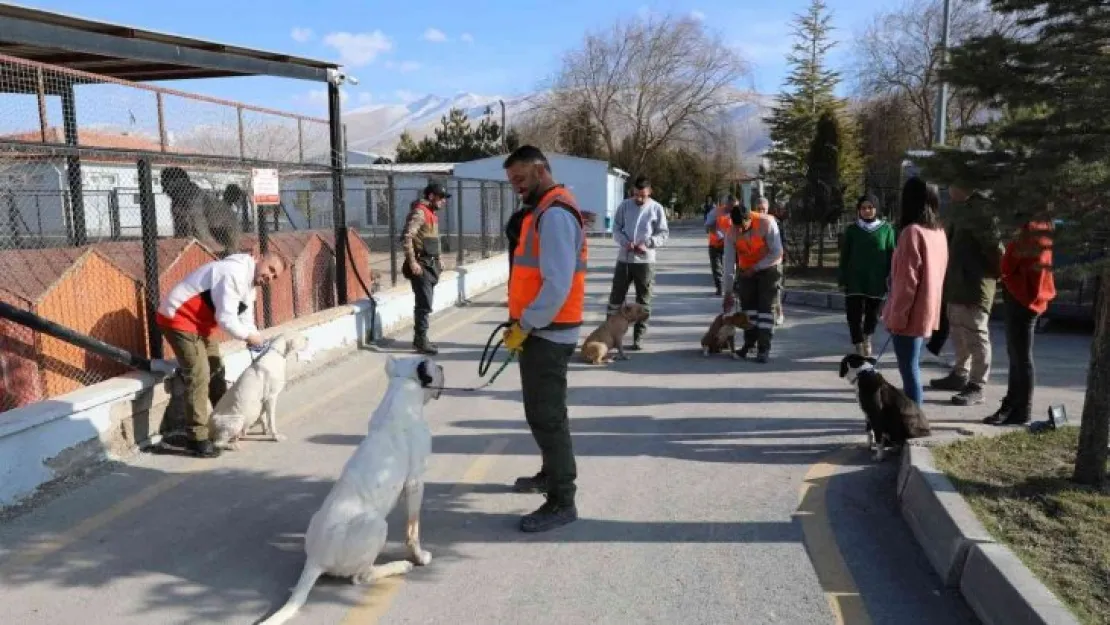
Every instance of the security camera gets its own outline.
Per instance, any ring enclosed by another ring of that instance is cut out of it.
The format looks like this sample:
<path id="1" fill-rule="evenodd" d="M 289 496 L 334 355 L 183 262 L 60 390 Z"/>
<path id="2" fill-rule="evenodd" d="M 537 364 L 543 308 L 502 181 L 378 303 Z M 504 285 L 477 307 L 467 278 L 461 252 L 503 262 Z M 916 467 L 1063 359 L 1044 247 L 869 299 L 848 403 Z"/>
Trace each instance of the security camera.
<path id="1" fill-rule="evenodd" d="M 335 69 L 328 69 L 328 81 L 338 86 L 342 85 L 344 82 L 348 82 L 353 85 L 358 85 L 360 81 L 356 78 L 348 75 L 341 70 Z"/>

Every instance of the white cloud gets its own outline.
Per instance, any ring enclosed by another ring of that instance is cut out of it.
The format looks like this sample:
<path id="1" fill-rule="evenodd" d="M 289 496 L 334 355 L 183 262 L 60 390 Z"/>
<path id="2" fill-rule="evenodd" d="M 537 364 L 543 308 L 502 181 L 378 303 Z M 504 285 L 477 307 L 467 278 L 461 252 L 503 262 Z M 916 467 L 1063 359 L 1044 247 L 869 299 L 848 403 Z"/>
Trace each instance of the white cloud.
<path id="1" fill-rule="evenodd" d="M 402 103 L 407 104 L 412 102 L 422 97 L 420 94 L 411 91 L 405 90 L 396 90 L 395 95 Z"/>
<path id="2" fill-rule="evenodd" d="M 428 28 L 424 33 L 422 38 L 427 41 L 440 43 L 447 41 L 447 36 L 441 30 L 434 28 Z"/>
<path id="3" fill-rule="evenodd" d="M 474 36 L 469 33 L 462 33 L 460 36 L 460 40 L 465 43 L 474 43 Z"/>
<path id="4" fill-rule="evenodd" d="M 292 39 L 300 43 L 304 43 L 310 41 L 314 35 L 313 29 L 307 28 L 296 27 L 292 29 L 291 34 Z"/>
<path id="5" fill-rule="evenodd" d="M 340 62 L 345 65 L 355 67 L 366 65 L 373 62 L 379 54 L 392 50 L 393 42 L 378 29 L 370 33 L 357 33 L 339 32 L 327 34 L 324 39 L 325 44 L 337 50 L 340 56 Z"/>
<path id="6" fill-rule="evenodd" d="M 358 102 L 361 104 L 371 104 L 373 100 L 372 93 L 363 91 L 358 94 Z"/>
<path id="7" fill-rule="evenodd" d="M 403 73 L 407 73 L 419 70 L 421 67 L 421 63 L 414 61 L 403 61 L 401 62 L 387 61 L 384 65 L 386 69 L 398 71 Z"/>
<path id="8" fill-rule="evenodd" d="M 700 22 L 705 20 L 706 16 L 704 12 L 697 10 L 695 10 L 690 13 L 690 17 L 695 20 Z"/>

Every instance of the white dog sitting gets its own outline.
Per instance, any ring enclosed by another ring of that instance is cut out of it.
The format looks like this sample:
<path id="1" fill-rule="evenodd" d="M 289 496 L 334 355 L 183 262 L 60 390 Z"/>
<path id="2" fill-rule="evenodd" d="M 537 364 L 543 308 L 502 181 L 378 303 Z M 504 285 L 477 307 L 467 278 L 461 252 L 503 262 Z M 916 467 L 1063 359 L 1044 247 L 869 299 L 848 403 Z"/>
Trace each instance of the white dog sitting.
<path id="1" fill-rule="evenodd" d="M 276 431 L 276 408 L 277 398 L 286 385 L 287 361 L 288 356 L 307 347 L 308 339 L 302 333 L 291 337 L 277 336 L 269 346 L 239 377 L 214 407 L 210 422 L 210 437 L 216 447 L 224 449 L 238 449 L 238 440 L 261 420 L 264 432 L 274 441 L 284 440 L 284 436 Z"/>
<path id="2" fill-rule="evenodd" d="M 324 574 L 351 578 L 354 584 L 368 584 L 381 579 L 409 573 L 415 564 L 428 565 L 432 556 L 421 547 L 419 532 L 420 512 L 423 496 L 423 478 L 432 449 L 431 433 L 423 416 L 425 403 L 441 394 L 444 377 L 442 367 L 427 357 L 390 358 L 386 364 L 389 385 L 383 398 L 371 417 L 368 434 L 356 449 L 320 508 L 311 519 L 305 537 L 306 563 L 286 605 L 259 625 L 274 625 L 287 622 L 304 604 L 317 579 Z M 387 540 L 387 517 L 404 491 L 407 508 L 406 543 L 412 562 L 402 559 L 375 566 L 375 561 Z"/>

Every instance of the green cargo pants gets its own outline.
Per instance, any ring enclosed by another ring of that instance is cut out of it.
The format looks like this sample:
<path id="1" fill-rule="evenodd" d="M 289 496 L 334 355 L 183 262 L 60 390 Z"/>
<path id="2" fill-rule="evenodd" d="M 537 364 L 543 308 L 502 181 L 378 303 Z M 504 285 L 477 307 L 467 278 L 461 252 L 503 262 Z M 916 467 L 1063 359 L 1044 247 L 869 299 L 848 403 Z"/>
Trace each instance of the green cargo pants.
<path id="1" fill-rule="evenodd" d="M 557 343 L 535 336 L 528 336 L 519 357 L 525 417 L 542 455 L 542 467 L 540 473 L 547 479 L 547 492 L 550 499 L 561 504 L 573 505 L 576 492 L 576 465 L 570 431 L 567 404 L 567 374 L 569 361 L 576 346 Z"/>
<path id="2" fill-rule="evenodd" d="M 186 387 L 185 398 L 185 420 L 189 439 L 196 441 L 208 440 L 209 436 L 208 427 L 211 411 L 209 403 L 214 407 L 226 392 L 228 387 L 225 377 L 225 372 L 218 345 L 209 338 L 192 333 L 168 329 L 162 330 L 176 358 Z"/>
<path id="3" fill-rule="evenodd" d="M 635 292 L 635 301 L 643 307 L 644 311 L 650 315 L 655 273 L 654 263 L 627 263 L 618 261 L 615 267 L 606 315 L 613 315 L 618 313 L 625 302 L 629 287 L 633 285 Z M 633 329 L 633 338 L 636 343 L 644 336 L 648 326 L 648 322 L 635 322 Z"/>

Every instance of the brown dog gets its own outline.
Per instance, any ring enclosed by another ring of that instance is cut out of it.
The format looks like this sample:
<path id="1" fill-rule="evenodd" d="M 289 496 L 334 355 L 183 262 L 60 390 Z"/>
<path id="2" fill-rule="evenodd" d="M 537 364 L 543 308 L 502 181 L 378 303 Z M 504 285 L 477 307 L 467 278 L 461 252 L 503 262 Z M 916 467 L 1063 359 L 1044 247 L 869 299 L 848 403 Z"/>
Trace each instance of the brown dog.
<path id="1" fill-rule="evenodd" d="M 745 313 L 737 312 L 730 315 L 721 314 L 716 317 L 701 340 L 703 356 L 724 352 L 726 349 L 731 353 L 733 358 L 740 358 L 736 353 L 735 338 L 737 330 L 746 330 L 752 326 L 751 321 Z"/>
<path id="2" fill-rule="evenodd" d="M 626 360 L 627 358 L 623 350 L 623 340 L 630 324 L 647 321 L 648 315 L 639 303 L 627 303 L 622 305 L 617 314 L 609 315 L 605 321 L 586 338 L 581 350 L 581 355 L 584 361 L 597 365 L 606 362 L 611 362 L 615 359 Z M 613 358 L 609 352 L 615 348 L 618 352 L 617 358 Z"/>

